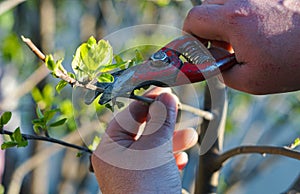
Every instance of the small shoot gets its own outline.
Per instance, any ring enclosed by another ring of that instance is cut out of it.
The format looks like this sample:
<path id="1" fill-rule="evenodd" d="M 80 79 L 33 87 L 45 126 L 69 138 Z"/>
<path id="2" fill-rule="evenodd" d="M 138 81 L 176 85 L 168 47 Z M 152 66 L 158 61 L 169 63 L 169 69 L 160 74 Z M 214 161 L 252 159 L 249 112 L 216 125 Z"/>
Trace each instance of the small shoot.
<path id="1" fill-rule="evenodd" d="M 288 146 L 287 147 L 287 148 L 292 150 L 298 147 L 299 145 L 300 147 L 300 137 L 299 137 L 297 138 L 296 138 L 292 144 Z"/>
<path id="2" fill-rule="evenodd" d="M 12 116 L 12 113 L 10 112 L 5 112 L 1 115 L 0 120 L 0 131 L 3 127 L 3 126 L 7 124 L 10 120 Z"/>
<path id="3" fill-rule="evenodd" d="M 34 132 L 37 134 L 41 134 L 41 132 L 44 132 L 47 136 L 49 128 L 53 127 L 57 127 L 62 125 L 66 123 L 67 119 L 68 118 L 63 118 L 52 121 L 52 120 L 54 117 L 59 111 L 59 109 L 47 110 L 44 111 L 44 114 L 38 106 L 36 109 L 37 118 L 32 121 Z"/>
<path id="4" fill-rule="evenodd" d="M 28 141 L 22 136 L 19 126 L 18 129 L 17 127 L 13 133 L 9 135 L 10 139 L 10 141 L 7 141 L 2 144 L 1 147 L 2 150 L 13 147 L 26 147 L 28 145 Z"/>
<path id="5" fill-rule="evenodd" d="M 102 39 L 97 42 L 95 38 L 94 37 L 90 37 L 87 42 L 80 45 L 77 49 L 74 57 L 72 62 L 72 66 L 73 70 L 75 73 L 78 80 L 84 82 L 86 81 L 89 82 L 95 79 L 100 72 L 103 72 L 103 69 L 108 66 L 112 64 L 113 58 L 113 50 L 110 44 L 106 41 Z"/>
<path id="6" fill-rule="evenodd" d="M 88 147 L 89 149 L 93 151 L 96 150 L 96 149 L 99 144 L 101 140 L 101 138 L 97 136 L 95 136 L 92 142 Z"/>

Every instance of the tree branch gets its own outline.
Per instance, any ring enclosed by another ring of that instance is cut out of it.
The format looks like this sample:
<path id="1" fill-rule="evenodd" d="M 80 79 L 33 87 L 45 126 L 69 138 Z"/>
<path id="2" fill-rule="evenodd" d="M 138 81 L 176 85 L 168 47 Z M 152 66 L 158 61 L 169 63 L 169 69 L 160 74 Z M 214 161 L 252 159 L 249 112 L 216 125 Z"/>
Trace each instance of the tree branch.
<path id="1" fill-rule="evenodd" d="M 95 91 L 103 92 L 103 88 L 100 88 L 92 84 L 88 83 L 86 84 L 75 79 L 69 76 L 66 72 L 59 70 L 56 71 L 55 76 L 65 81 L 71 85 L 73 87 L 79 87 Z M 21 36 L 23 42 L 26 43 L 26 44 L 38 58 L 44 62 L 45 62 L 46 56 L 43 52 L 39 50 L 35 44 L 28 38 L 26 38 L 23 36 Z"/>
<path id="2" fill-rule="evenodd" d="M 197 108 L 194 107 L 186 104 L 181 104 L 180 108 L 181 110 L 189 112 L 201 117 L 202 117 L 207 120 L 210 121 L 214 119 L 214 117 L 213 113 Z"/>
<path id="3" fill-rule="evenodd" d="M 23 36 L 21 36 L 22 41 L 31 49 L 34 54 L 36 54 L 36 56 L 44 62 L 45 62 L 45 60 L 46 56 L 39 50 L 31 40 L 32 39 L 26 38 Z"/>
<path id="4" fill-rule="evenodd" d="M 232 157 L 242 154 L 253 154 L 255 153 L 264 155 L 265 154 L 279 155 L 284 156 L 295 159 L 300 160 L 300 152 L 298 151 L 292 150 L 289 148 L 285 147 L 265 146 L 240 146 L 227 151 L 222 154 L 219 155 L 217 159 L 216 164 L 218 168 L 221 168 L 223 164 L 224 163 L 229 159 Z"/>
<path id="5" fill-rule="evenodd" d="M 25 1 L 26 0 L 5 0 L 7 1 L 2 1 L 0 4 L 0 15 L 11 9 L 21 3 Z"/>
<path id="6" fill-rule="evenodd" d="M 48 147 L 43 148 L 45 149 L 40 150 L 27 160 L 21 163 L 14 171 L 12 175 L 11 181 L 7 189 L 7 194 L 19 194 L 25 175 L 26 175 L 31 171 L 48 160 L 52 157 L 52 155 L 62 150 L 63 147 L 60 147 L 56 145 L 53 144 Z M 63 141 L 75 143 L 80 141 L 85 138 L 93 134 L 94 130 L 85 130 L 87 129 L 91 129 L 100 122 L 97 120 L 98 121 L 93 121 L 87 124 L 82 126 L 76 131 L 72 132 L 68 134 L 62 138 Z M 80 134 L 78 134 L 78 131 L 80 131 Z"/>
<path id="7" fill-rule="evenodd" d="M 54 138 L 41 136 L 28 134 L 23 134 L 22 132 L 22 137 L 26 140 L 36 140 L 49 142 L 57 144 L 68 147 L 76 149 L 82 151 L 92 154 L 92 151 L 86 147 L 80 146 L 73 144 L 68 143 L 61 140 L 56 139 Z M 5 130 L 1 128 L 0 130 L 0 134 L 12 135 L 13 133 L 13 132 Z"/>

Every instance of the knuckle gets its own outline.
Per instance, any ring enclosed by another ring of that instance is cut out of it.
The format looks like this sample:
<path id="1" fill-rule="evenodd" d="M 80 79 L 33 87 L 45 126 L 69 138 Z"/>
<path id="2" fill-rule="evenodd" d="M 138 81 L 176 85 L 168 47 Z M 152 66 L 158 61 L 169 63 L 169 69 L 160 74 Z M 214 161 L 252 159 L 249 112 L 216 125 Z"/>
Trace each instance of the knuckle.
<path id="1" fill-rule="evenodd" d="M 187 15 L 186 18 L 187 21 L 196 20 L 194 19 L 199 19 L 199 14 L 200 16 L 199 12 L 200 14 L 200 9 L 199 9 L 200 7 L 198 6 L 196 6 L 191 9 L 190 10 Z"/>

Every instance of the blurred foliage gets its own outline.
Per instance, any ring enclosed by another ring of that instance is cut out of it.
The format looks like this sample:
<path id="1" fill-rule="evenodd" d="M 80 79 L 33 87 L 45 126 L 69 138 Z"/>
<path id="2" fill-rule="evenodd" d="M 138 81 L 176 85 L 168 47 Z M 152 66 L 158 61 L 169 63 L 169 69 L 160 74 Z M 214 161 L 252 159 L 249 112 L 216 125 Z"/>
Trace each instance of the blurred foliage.
<path id="1" fill-rule="evenodd" d="M 4 194 L 5 190 L 3 185 L 1 183 L 0 185 L 0 194 Z"/>
<path id="2" fill-rule="evenodd" d="M 12 33 L 8 35 L 7 35 L 2 42 L 1 47 L 0 49 L 4 52 L 2 52 L 3 56 L 2 56 L 4 60 L 8 62 L 8 61 L 18 65 L 20 65 L 23 63 L 24 57 L 22 48 L 20 44 L 20 42 L 16 34 Z"/>
<path id="3" fill-rule="evenodd" d="M 63 122 L 65 118 L 67 128 L 62 128 L 72 131 L 76 129 L 76 124 L 74 118 L 74 111 L 71 99 L 62 99 L 62 97 L 61 96 L 56 94 L 52 84 L 46 84 L 43 88 L 42 90 L 35 88 L 32 91 L 32 96 L 35 101 L 37 104 L 36 112 L 39 119 L 35 120 L 34 119 L 34 123 L 37 128 L 42 127 L 43 129 L 47 129 L 46 124 L 53 125 L 53 123 L 47 123 L 55 116 L 56 112 L 61 114 L 55 118 L 57 123 L 59 121 Z M 45 115 L 43 115 L 42 111 L 43 111 Z M 63 124 L 65 123 L 65 122 L 61 123 Z"/>

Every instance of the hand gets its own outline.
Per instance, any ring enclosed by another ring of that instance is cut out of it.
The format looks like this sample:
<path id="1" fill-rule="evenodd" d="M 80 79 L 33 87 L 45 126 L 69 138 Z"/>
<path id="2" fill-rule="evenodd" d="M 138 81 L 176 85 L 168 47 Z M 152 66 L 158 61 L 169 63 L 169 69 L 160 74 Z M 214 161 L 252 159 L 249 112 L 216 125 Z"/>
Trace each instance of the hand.
<path id="1" fill-rule="evenodd" d="M 236 65 L 222 75 L 226 85 L 233 88 L 250 93 L 257 94 L 265 94 L 300 90 L 300 1 L 284 0 L 285 1 L 276 0 L 207 0 L 200 6 L 194 7 L 189 13 L 185 20 L 183 30 L 196 36 L 203 40 L 210 40 L 216 46 L 220 46 L 227 49 L 232 47 L 235 52 L 237 60 L 242 65 Z"/>
<path id="2" fill-rule="evenodd" d="M 124 110 L 116 115 L 110 123 L 98 147 L 92 156 L 92 165 L 102 193 L 181 193 L 181 183 L 177 165 L 184 166 L 187 162 L 187 156 L 182 151 L 196 144 L 198 135 L 193 129 L 182 130 L 174 132 L 177 114 L 178 104 L 178 98 L 172 94 L 169 89 L 156 88 L 148 93 L 147 97 L 155 98 L 156 101 L 149 106 L 141 102 L 136 101 L 132 103 Z M 142 123 L 146 123 L 143 134 L 137 139 L 137 134 Z M 176 161 L 173 154 L 175 150 Z"/>

